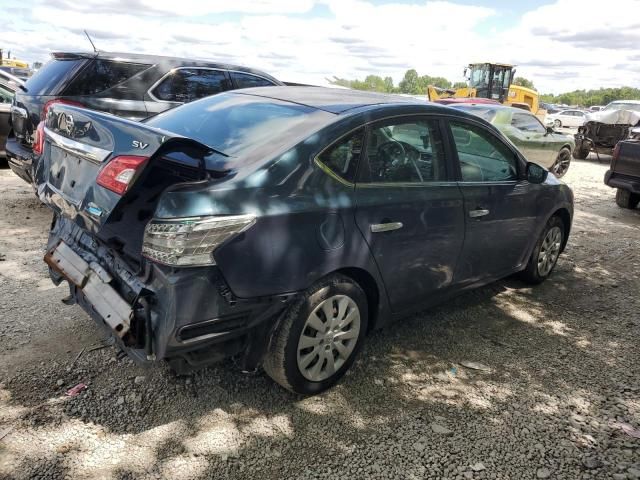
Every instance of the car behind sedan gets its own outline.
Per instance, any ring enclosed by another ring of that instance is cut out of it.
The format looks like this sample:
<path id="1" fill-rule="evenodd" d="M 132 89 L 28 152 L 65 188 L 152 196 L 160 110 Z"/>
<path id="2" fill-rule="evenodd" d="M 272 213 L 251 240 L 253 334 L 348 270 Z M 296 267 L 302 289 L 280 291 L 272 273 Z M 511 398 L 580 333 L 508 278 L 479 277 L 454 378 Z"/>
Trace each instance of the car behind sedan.
<path id="1" fill-rule="evenodd" d="M 58 52 L 52 54 L 51 60 L 26 82 L 25 87 L 17 93 L 11 109 L 11 119 L 15 139 L 9 141 L 7 151 L 10 168 L 27 183 L 32 183 L 32 174 L 38 159 L 33 153 L 33 145 L 38 124 L 46 115 L 49 106 L 55 103 L 72 104 L 110 113 L 130 119 L 141 120 L 188 102 L 228 90 L 260 86 L 283 85 L 279 81 L 264 72 L 239 66 L 181 58 L 125 53 L 100 52 L 82 53 Z"/>
<path id="2" fill-rule="evenodd" d="M 404 98 L 363 92 L 317 88 L 271 87 L 224 93 L 165 112 L 142 124 L 110 115 L 66 105 L 53 105 L 37 147 L 44 153 L 36 173 L 38 196 L 55 212 L 45 257 L 54 283 L 68 282 L 71 296 L 133 358 L 141 363 L 166 359 L 180 373 L 232 355 L 248 371 L 261 365 L 276 382 L 297 393 L 312 394 L 326 389 L 339 380 L 353 362 L 369 331 L 467 290 L 515 273 L 536 284 L 550 276 L 569 235 L 573 210 L 572 191 L 536 164 L 530 163 L 495 128 L 478 117 L 457 110 Z"/>
<path id="3" fill-rule="evenodd" d="M 562 177 L 569 169 L 575 142 L 572 136 L 557 132 L 553 128 L 544 126 L 536 116 L 531 113 L 513 107 L 480 105 L 469 106 L 457 105 L 456 108 L 478 115 L 494 125 L 517 146 L 527 159 L 549 169 L 558 178 Z"/>

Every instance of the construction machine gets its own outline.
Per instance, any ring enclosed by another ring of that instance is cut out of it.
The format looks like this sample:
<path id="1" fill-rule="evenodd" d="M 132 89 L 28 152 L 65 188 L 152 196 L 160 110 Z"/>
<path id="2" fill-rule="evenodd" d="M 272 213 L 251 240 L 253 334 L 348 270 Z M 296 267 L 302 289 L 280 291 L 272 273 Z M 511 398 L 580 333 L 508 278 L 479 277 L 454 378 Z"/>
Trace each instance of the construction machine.
<path id="1" fill-rule="evenodd" d="M 428 86 L 428 99 L 432 101 L 449 98 L 481 98 L 495 100 L 503 104 L 528 110 L 537 115 L 544 117 L 545 111 L 539 106 L 539 94 L 532 89 L 512 84 L 516 72 L 515 65 L 485 62 L 470 64 L 465 68 L 464 75 L 467 80 L 467 86 L 459 89 L 443 89 L 433 86 Z"/>

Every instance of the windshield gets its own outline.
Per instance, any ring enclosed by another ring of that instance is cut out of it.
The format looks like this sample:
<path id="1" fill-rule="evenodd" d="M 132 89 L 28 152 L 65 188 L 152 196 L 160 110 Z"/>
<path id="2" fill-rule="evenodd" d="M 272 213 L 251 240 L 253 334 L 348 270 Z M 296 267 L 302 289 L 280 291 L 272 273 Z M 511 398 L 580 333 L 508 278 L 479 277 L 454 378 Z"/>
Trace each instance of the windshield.
<path id="1" fill-rule="evenodd" d="M 476 65 L 471 67 L 471 71 L 470 75 L 469 84 L 471 88 L 487 88 L 489 84 L 489 80 L 490 72 L 489 65 L 484 64 L 482 65 Z"/>
<path id="2" fill-rule="evenodd" d="M 196 140 L 230 156 L 237 156 L 244 152 L 270 144 L 285 143 L 316 130 L 335 115 L 306 106 L 258 96 L 233 93 L 223 93 L 192 102 L 150 118 L 146 123 Z"/>
<path id="3" fill-rule="evenodd" d="M 613 102 L 605 106 L 604 110 L 610 111 L 615 110 L 628 110 L 640 112 L 640 103 Z"/>

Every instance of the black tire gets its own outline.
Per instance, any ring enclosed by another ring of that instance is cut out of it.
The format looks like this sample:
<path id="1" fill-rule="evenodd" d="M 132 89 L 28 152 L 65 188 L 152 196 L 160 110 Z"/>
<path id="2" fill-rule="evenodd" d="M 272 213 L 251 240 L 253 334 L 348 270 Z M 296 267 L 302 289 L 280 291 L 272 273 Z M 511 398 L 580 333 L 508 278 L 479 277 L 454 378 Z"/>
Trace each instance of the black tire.
<path id="1" fill-rule="evenodd" d="M 587 148 L 588 149 L 580 148 L 576 147 L 573 152 L 573 158 L 583 160 L 587 158 L 590 152 L 591 151 Z"/>
<path id="2" fill-rule="evenodd" d="M 562 127 L 562 123 L 559 119 L 555 119 L 557 120 L 554 120 L 554 128 L 560 128 Z"/>
<path id="3" fill-rule="evenodd" d="M 540 236 L 533 251 L 525 269 L 519 275 L 522 280 L 531 284 L 540 284 L 550 276 L 554 269 L 557 262 L 558 257 L 556 257 L 549 271 L 541 273 L 539 270 L 539 266 L 538 261 L 542 245 L 550 230 L 556 227 L 559 227 L 562 235 L 561 241 L 561 245 L 563 245 L 566 238 L 566 229 L 562 219 L 558 216 L 553 216 L 547 223 Z"/>
<path id="4" fill-rule="evenodd" d="M 635 209 L 640 202 L 640 195 L 631 193 L 630 191 L 620 188 L 618 188 L 616 194 L 616 203 L 619 207 L 627 209 Z"/>
<path id="5" fill-rule="evenodd" d="M 285 388 L 297 394 L 310 395 L 319 393 L 329 388 L 339 381 L 353 363 L 359 350 L 364 342 L 368 324 L 368 307 L 366 295 L 360 286 L 351 278 L 338 274 L 334 274 L 313 285 L 296 301 L 285 311 L 271 337 L 263 365 L 265 372 L 275 381 Z M 360 326 L 355 346 L 343 365 L 327 378 L 321 381 L 311 381 L 304 376 L 298 365 L 298 342 L 304 330 L 307 320 L 317 306 L 334 295 L 346 296 L 353 300 L 357 306 L 360 314 Z"/>
<path id="6" fill-rule="evenodd" d="M 551 170 L 557 178 L 562 178 L 566 173 L 569 169 L 572 155 L 569 147 L 563 147 L 558 154 L 556 159 L 552 167 L 551 166 Z"/>

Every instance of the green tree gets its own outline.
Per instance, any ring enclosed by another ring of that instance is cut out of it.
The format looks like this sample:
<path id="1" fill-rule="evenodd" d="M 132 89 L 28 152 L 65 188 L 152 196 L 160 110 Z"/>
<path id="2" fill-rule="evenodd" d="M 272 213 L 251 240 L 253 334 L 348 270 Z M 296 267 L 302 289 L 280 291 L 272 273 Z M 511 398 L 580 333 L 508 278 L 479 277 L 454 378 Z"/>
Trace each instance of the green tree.
<path id="1" fill-rule="evenodd" d="M 464 88 L 468 86 L 466 82 L 455 82 L 452 88 L 457 89 Z"/>
<path id="2" fill-rule="evenodd" d="M 532 81 L 523 77 L 516 77 L 511 84 L 533 89 L 535 90 L 535 87 Z"/>
<path id="3" fill-rule="evenodd" d="M 417 94 L 421 93 L 420 91 L 419 78 L 417 71 L 414 69 L 408 69 L 405 74 L 403 80 L 400 81 L 399 86 L 399 92 L 407 94 Z"/>

